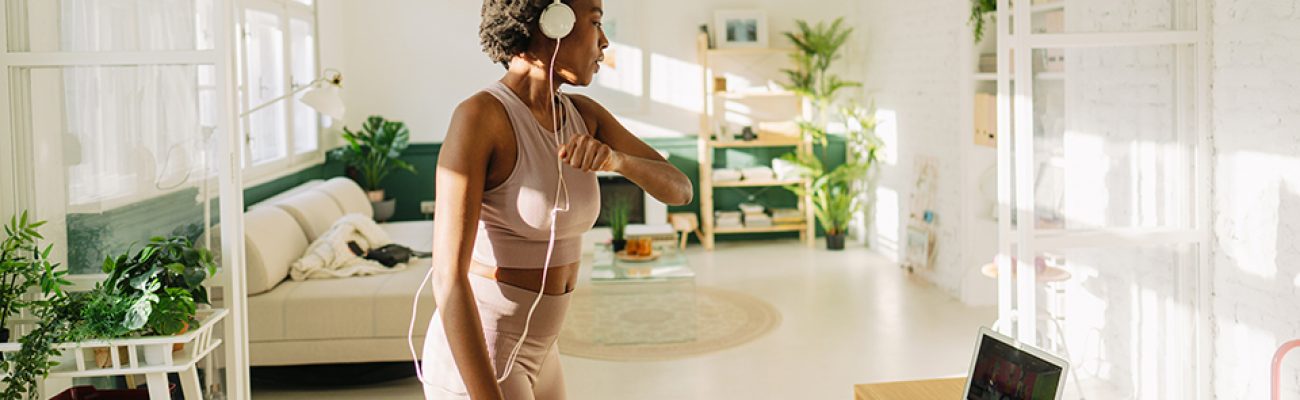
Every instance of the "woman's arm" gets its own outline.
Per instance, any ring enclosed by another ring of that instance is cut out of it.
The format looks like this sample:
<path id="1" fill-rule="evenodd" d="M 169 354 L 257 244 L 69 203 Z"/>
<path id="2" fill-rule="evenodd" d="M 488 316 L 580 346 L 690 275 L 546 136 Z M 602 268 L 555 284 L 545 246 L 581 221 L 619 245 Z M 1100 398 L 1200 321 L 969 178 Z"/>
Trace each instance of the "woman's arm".
<path id="1" fill-rule="evenodd" d="M 570 95 L 579 112 L 595 120 L 594 138 L 577 137 L 565 146 L 560 155 L 572 166 L 589 171 L 608 171 L 617 172 L 632 181 L 658 200 L 670 205 L 687 205 L 694 199 L 692 185 L 686 175 L 669 163 L 656 151 L 630 132 L 605 108 L 589 98 L 579 95 Z"/>
<path id="2" fill-rule="evenodd" d="M 502 395 L 490 360 L 474 295 L 468 281 L 470 258 L 476 235 L 486 177 L 486 171 L 492 156 L 492 141 L 483 137 L 491 132 L 499 132 L 500 118 L 490 118 L 493 109 L 476 96 L 461 104 L 455 111 L 448 134 L 439 153 L 436 177 L 436 212 L 433 250 L 434 294 L 453 357 L 472 399 L 501 399 Z"/>

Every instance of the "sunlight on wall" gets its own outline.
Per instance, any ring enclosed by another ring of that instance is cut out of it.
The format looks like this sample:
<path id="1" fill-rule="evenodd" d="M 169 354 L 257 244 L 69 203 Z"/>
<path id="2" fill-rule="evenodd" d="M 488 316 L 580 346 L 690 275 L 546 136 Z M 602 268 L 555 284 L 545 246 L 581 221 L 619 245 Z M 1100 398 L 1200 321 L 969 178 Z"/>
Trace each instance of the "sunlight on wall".
<path id="1" fill-rule="evenodd" d="M 1300 179 L 1283 175 L 1288 171 L 1300 171 L 1300 160 L 1291 157 L 1247 151 L 1242 151 L 1220 155 L 1219 168 L 1220 179 L 1231 182 L 1231 191 L 1246 195 L 1230 197 L 1228 201 L 1237 204 L 1224 204 L 1217 218 L 1218 237 L 1225 255 L 1234 261 L 1240 271 L 1272 281 L 1277 275 L 1279 209 L 1283 183 L 1293 188 L 1300 187 Z"/>
<path id="2" fill-rule="evenodd" d="M 644 90 L 643 52 L 640 48 L 621 43 L 611 43 L 607 50 L 605 63 L 609 65 L 609 69 L 601 71 L 597 76 L 599 86 L 637 97 L 643 96 Z"/>
<path id="3" fill-rule="evenodd" d="M 898 154 L 899 144 L 898 129 L 898 120 L 896 111 L 885 109 L 878 109 L 875 113 L 878 124 L 876 130 L 877 135 L 883 143 L 883 151 L 879 156 L 879 161 L 888 166 L 897 166 L 899 157 Z"/>
<path id="4" fill-rule="evenodd" d="M 701 89 L 702 67 L 695 63 L 685 61 L 660 54 L 655 53 L 650 55 L 650 75 L 651 79 L 650 92 L 651 99 L 657 102 L 673 106 L 691 112 L 701 112 L 703 102 Z"/>
<path id="5" fill-rule="evenodd" d="M 871 245 L 892 261 L 896 262 L 900 260 L 899 251 L 900 220 L 899 209 L 899 193 L 890 187 L 880 186 L 875 193 L 876 212 L 873 224 L 876 235 L 876 242 Z"/>
<path id="6" fill-rule="evenodd" d="M 1074 132 L 1066 132 L 1063 148 L 1068 149 L 1066 155 L 1065 182 L 1070 183 L 1066 186 L 1064 214 L 1067 221 L 1088 226 L 1101 226 L 1106 224 L 1106 211 L 1109 206 L 1110 195 L 1106 179 L 1110 169 L 1110 159 L 1107 155 L 1104 139 L 1096 136 Z"/>

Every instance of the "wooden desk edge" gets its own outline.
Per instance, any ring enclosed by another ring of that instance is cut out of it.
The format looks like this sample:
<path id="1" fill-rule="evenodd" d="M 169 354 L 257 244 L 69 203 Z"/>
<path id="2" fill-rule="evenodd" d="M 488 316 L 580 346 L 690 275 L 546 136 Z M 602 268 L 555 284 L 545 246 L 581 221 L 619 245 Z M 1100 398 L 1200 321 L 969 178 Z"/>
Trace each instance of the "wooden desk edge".
<path id="1" fill-rule="evenodd" d="M 854 385 L 854 400 L 959 400 L 965 387 L 966 377 L 961 377 L 935 379 L 861 384 Z"/>

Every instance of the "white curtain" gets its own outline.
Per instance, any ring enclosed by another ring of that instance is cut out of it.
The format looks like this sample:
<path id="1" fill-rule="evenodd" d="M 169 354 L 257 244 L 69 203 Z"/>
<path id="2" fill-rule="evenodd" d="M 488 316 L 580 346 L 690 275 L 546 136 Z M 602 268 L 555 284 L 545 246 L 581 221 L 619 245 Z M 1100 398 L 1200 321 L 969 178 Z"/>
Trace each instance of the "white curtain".
<path id="1" fill-rule="evenodd" d="M 62 75 L 64 114 L 64 163 L 67 167 L 67 191 L 69 211 L 96 212 L 192 185 L 203 175 L 202 154 L 208 147 L 199 111 L 213 107 L 213 103 L 200 104 L 200 71 L 211 75 L 211 69 L 188 65 L 77 67 L 64 69 Z M 60 46 L 63 50 L 80 52 L 193 50 L 209 39 L 197 34 L 196 19 L 204 5 L 191 0 L 61 0 L 59 15 Z"/>

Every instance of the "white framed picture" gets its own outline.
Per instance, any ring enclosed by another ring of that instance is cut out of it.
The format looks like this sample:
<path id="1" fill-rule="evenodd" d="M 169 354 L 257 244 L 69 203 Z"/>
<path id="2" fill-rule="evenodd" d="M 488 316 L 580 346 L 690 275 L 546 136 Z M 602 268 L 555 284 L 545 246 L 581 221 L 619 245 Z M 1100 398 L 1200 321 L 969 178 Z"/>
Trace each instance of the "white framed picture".
<path id="1" fill-rule="evenodd" d="M 759 10 L 724 10 L 715 12 L 714 34 L 717 48 L 764 48 L 768 46 L 768 30 L 766 12 Z"/>

